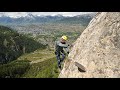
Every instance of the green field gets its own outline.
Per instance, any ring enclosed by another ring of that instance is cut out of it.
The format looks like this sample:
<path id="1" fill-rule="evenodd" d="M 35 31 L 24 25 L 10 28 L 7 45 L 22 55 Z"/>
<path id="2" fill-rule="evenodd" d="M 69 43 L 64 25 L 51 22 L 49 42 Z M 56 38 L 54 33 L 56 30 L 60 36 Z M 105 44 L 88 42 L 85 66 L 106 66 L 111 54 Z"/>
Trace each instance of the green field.
<path id="1" fill-rule="evenodd" d="M 22 76 L 22 78 L 57 78 L 59 74 L 59 73 L 57 65 L 57 61 L 54 54 L 54 51 L 50 51 L 46 49 L 42 50 L 37 50 L 32 53 L 27 54 L 22 56 L 17 59 L 20 60 L 27 60 L 32 62 L 30 62 L 30 66 L 29 70 L 26 71 Z"/>
<path id="2" fill-rule="evenodd" d="M 39 49 L 31 53 L 28 53 L 18 58 L 18 59 L 7 64 L 1 65 L 0 68 L 0 77 L 2 77 L 6 78 L 6 76 L 12 78 L 57 78 L 60 72 L 58 71 L 57 62 L 56 57 L 55 59 L 54 51 L 48 51 L 47 49 L 41 50 L 39 50 Z"/>
<path id="3" fill-rule="evenodd" d="M 39 49 L 35 51 L 30 53 L 27 53 L 19 57 L 17 60 L 28 60 L 33 62 L 36 61 L 41 61 L 54 57 L 54 51 L 50 51 L 47 49 L 42 49 L 44 50 Z"/>
<path id="4" fill-rule="evenodd" d="M 31 65 L 29 70 L 24 73 L 26 74 L 23 74 L 22 78 L 57 78 L 59 74 L 58 68 L 57 67 L 56 58 L 54 57 L 55 58 L 51 58 L 41 62 L 37 63 Z"/>

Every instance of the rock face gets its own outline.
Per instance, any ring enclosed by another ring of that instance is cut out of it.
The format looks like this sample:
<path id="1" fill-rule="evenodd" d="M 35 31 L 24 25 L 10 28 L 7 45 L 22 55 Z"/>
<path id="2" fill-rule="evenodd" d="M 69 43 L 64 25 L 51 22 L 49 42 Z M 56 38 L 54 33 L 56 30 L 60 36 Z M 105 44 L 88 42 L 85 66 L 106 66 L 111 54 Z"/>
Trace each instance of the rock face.
<path id="1" fill-rule="evenodd" d="M 100 12 L 96 14 L 96 15 L 90 22 L 88 26 L 81 35 L 76 41 L 68 57 L 69 57 L 70 60 L 74 61 L 72 62 L 67 60 L 66 60 L 64 64 L 63 70 L 61 72 L 59 76 L 59 78 L 120 78 L 120 13 L 118 12 Z M 73 62 L 75 62 L 77 62 L 81 64 L 86 68 L 86 72 L 80 72 L 77 67 Z"/>

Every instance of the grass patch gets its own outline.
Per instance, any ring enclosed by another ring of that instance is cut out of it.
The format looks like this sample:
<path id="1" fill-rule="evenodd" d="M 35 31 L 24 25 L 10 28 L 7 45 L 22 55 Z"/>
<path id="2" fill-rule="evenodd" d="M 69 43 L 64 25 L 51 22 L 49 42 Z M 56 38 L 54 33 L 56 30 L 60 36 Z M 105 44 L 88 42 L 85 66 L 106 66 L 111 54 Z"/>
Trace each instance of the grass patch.
<path id="1" fill-rule="evenodd" d="M 40 51 L 39 49 L 31 53 L 27 53 L 18 58 L 17 60 L 26 60 L 33 61 L 42 60 L 40 61 L 45 60 L 49 58 L 54 56 L 54 52 L 52 51 L 48 51 L 47 49 L 41 50 Z"/>
<path id="2" fill-rule="evenodd" d="M 25 78 L 57 78 L 59 74 L 57 66 L 57 62 L 55 57 L 53 58 L 51 58 L 42 62 L 36 63 L 31 65 L 30 69 L 21 77 Z"/>

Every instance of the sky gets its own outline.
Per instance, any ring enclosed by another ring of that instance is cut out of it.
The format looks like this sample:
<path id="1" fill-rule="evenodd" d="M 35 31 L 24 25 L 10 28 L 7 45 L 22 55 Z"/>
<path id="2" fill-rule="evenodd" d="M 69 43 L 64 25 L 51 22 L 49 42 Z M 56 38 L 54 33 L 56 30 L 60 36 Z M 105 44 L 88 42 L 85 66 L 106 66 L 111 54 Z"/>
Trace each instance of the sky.
<path id="1" fill-rule="evenodd" d="M 0 12 L 0 16 L 5 15 L 11 17 L 17 17 L 26 16 L 27 14 L 31 14 L 39 16 L 44 15 L 42 16 L 51 15 L 52 16 L 60 14 L 64 16 L 72 16 L 84 14 L 90 13 L 94 13 L 92 12 Z"/>

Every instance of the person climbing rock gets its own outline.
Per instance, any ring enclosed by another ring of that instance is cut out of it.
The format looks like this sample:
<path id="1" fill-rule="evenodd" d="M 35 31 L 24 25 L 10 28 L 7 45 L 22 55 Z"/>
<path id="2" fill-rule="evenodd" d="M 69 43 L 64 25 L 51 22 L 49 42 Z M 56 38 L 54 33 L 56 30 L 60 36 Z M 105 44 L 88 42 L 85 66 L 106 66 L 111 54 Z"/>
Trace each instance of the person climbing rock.
<path id="1" fill-rule="evenodd" d="M 55 44 L 55 53 L 57 60 L 59 69 L 61 70 L 61 62 L 63 62 L 67 54 L 69 54 L 69 50 L 68 46 L 69 46 L 67 43 L 67 38 L 68 40 L 67 36 L 62 36 L 59 41 L 56 41 Z"/>

